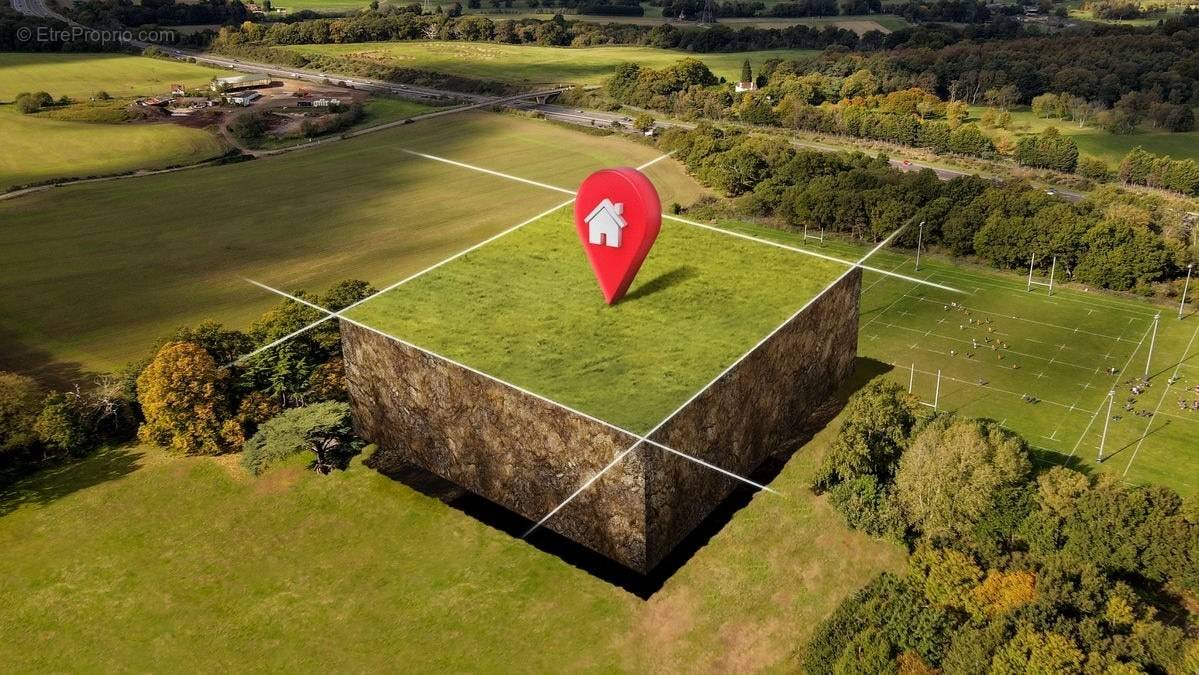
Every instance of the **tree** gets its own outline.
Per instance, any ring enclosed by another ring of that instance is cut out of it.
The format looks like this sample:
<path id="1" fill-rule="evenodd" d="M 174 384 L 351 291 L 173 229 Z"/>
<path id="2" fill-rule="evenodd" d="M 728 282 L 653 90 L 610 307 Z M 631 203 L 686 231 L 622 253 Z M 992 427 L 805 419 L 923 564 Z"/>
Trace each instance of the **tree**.
<path id="1" fill-rule="evenodd" d="M 43 393 L 36 382 L 31 378 L 13 373 L 0 371 L 0 458 L 17 451 L 27 449 L 36 441 L 35 423 L 40 412 Z"/>
<path id="2" fill-rule="evenodd" d="M 34 424 L 34 429 L 40 441 L 46 446 L 64 453 L 77 453 L 90 447 L 95 442 L 84 422 L 78 395 L 72 393 L 55 392 L 47 397 Z"/>
<path id="3" fill-rule="evenodd" d="M 963 101 L 954 100 L 946 104 L 945 117 L 951 128 L 956 128 L 962 124 L 968 115 L 968 105 Z"/>
<path id="4" fill-rule="evenodd" d="M 1027 480 L 1031 467 L 1024 441 L 994 423 L 943 416 L 935 419 L 913 437 L 910 447 L 903 453 L 895 479 L 897 497 L 911 525 L 933 542 L 967 539 L 974 527 L 994 505 L 1003 489 L 1021 484 Z"/>
<path id="5" fill-rule="evenodd" d="M 1025 623 L 1018 628 L 1015 636 L 994 655 L 990 671 L 992 675 L 1023 675 L 1027 674 L 1048 675 L 1058 673 L 1081 673 L 1084 655 L 1070 639 L 1057 633 L 1049 632 L 1040 632 Z"/>
<path id="6" fill-rule="evenodd" d="M 633 124 L 634 128 L 640 131 L 645 132 L 655 127 L 655 119 L 649 113 L 640 113 L 634 117 Z"/>
<path id="7" fill-rule="evenodd" d="M 954 129 L 951 133 L 949 142 L 951 151 L 959 154 L 983 157 L 988 157 L 994 154 L 994 146 L 991 140 L 976 126 L 972 124 L 966 124 Z"/>
<path id="8" fill-rule="evenodd" d="M 1006 111 L 1019 100 L 1019 90 L 1013 85 L 1005 85 L 1000 87 L 987 90 L 984 94 L 984 99 L 988 105 Z"/>
<path id="9" fill-rule="evenodd" d="M 1059 107 L 1059 99 L 1057 95 L 1050 93 L 1046 93 L 1035 97 L 1031 101 L 1031 108 L 1033 113 L 1039 117 L 1047 118 L 1056 115 Z"/>
<path id="10" fill-rule="evenodd" d="M 1016 146 L 1015 159 L 1019 164 L 1065 172 L 1072 172 L 1077 165 L 1078 155 L 1077 146 L 1073 140 L 1060 134 L 1055 127 L 1048 127 L 1040 135 L 1021 137 Z"/>
<path id="11" fill-rule="evenodd" d="M 285 411 L 262 424 L 254 435 L 245 443 L 242 464 L 257 476 L 275 463 L 300 452 L 309 451 L 314 453 L 313 468 L 324 475 L 339 467 L 357 450 L 350 424 L 350 409 L 348 404 L 340 402 L 324 402 Z"/>
<path id="12" fill-rule="evenodd" d="M 212 455 L 227 451 L 241 442 L 241 428 L 234 420 L 223 418 L 227 411 L 222 390 L 223 383 L 215 361 L 201 346 L 185 342 L 170 342 L 163 346 L 137 379 L 138 397 L 146 420 L 137 433 L 142 442 L 151 442 L 185 454 Z"/>
<path id="13" fill-rule="evenodd" d="M 850 397 L 844 412 L 844 420 L 813 484 L 814 490 L 823 491 L 839 483 L 863 476 L 874 476 L 889 480 L 916 422 L 916 405 L 912 397 L 896 383 L 881 377 L 875 379 Z"/>
<path id="14" fill-rule="evenodd" d="M 752 72 L 750 60 L 746 59 L 742 64 L 741 75 L 741 82 L 748 82 L 752 81 Z"/>

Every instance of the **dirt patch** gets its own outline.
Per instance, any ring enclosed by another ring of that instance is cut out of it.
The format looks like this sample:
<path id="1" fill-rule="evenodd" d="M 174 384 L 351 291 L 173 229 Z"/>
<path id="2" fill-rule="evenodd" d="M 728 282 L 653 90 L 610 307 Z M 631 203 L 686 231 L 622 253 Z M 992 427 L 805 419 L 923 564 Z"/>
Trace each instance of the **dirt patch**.
<path id="1" fill-rule="evenodd" d="M 255 492 L 259 494 L 277 494 L 285 492 L 299 482 L 303 475 L 303 469 L 290 466 L 270 471 L 256 479 Z"/>
<path id="2" fill-rule="evenodd" d="M 722 625 L 718 631 L 718 636 L 723 646 L 720 657 L 715 663 L 714 671 L 732 673 L 759 672 L 779 662 L 788 651 L 790 642 L 776 635 L 780 626 L 777 621 L 771 621 L 765 624 L 751 624 L 728 622 Z"/>
<path id="3" fill-rule="evenodd" d="M 662 666 L 677 662 L 675 651 L 684 642 L 683 638 L 695 628 L 695 618 L 697 601 L 690 590 L 684 587 L 676 587 L 668 591 L 662 591 L 651 598 L 643 607 L 630 635 L 631 642 L 639 647 L 652 644 L 655 652 L 649 657 L 653 662 Z"/>
<path id="4" fill-rule="evenodd" d="M 247 482 L 254 477 L 241 465 L 242 453 L 232 453 L 209 458 L 214 462 L 225 470 L 231 478 L 240 482 Z"/>

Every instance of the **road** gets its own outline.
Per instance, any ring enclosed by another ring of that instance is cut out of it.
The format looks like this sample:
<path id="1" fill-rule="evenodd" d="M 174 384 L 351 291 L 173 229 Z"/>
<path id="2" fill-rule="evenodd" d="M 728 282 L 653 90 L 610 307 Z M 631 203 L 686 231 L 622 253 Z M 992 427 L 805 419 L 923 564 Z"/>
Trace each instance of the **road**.
<path id="1" fill-rule="evenodd" d="M 632 118 L 622 114 L 591 110 L 575 109 L 561 105 L 532 103 L 524 99 L 565 91 L 568 87 L 561 87 L 509 97 L 494 97 L 485 95 L 464 93 L 390 82 L 365 77 L 347 76 L 249 61 L 178 48 L 160 46 L 167 54 L 180 59 L 193 59 L 197 62 L 241 72 L 268 75 L 321 84 L 328 80 L 350 88 L 387 94 L 417 100 L 460 100 L 472 107 L 491 105 L 502 105 L 539 112 L 549 119 L 591 127 L 611 127 L 614 123 L 627 128 L 632 126 Z M 905 171 L 930 169 L 943 181 L 970 175 L 974 172 L 955 170 L 903 159 L 891 159 L 890 163 L 894 168 Z M 24 14 L 58 19 L 74 26 L 79 25 L 52 11 L 45 4 L 45 0 L 9 0 L 14 8 Z M 846 149 L 795 139 L 790 142 L 797 147 L 824 152 L 841 152 Z M 1069 201 L 1080 201 L 1084 195 L 1073 191 L 1052 189 L 1045 192 Z M 673 127 L 692 128 L 696 125 L 678 122 L 658 121 L 655 126 L 661 128 Z M 131 45 L 144 48 L 152 45 L 132 40 Z"/>
<path id="2" fill-rule="evenodd" d="M 52 10 L 45 4 L 45 0 L 10 0 L 11 5 L 15 11 L 25 15 L 56 19 L 73 26 L 80 25 L 71 21 L 65 17 Z"/>
<path id="3" fill-rule="evenodd" d="M 614 122 L 626 127 L 631 127 L 632 118 L 623 114 L 570 108 L 565 106 L 550 104 L 537 105 L 516 103 L 514 106 L 541 112 L 546 118 L 593 127 L 610 127 Z M 904 159 L 889 159 L 891 166 L 899 170 L 906 171 L 932 170 L 943 182 L 976 173 L 935 166 Z M 824 152 L 842 152 L 846 149 L 792 138 L 791 143 L 796 147 Z M 1046 192 L 1069 201 L 1078 201 L 1084 198 L 1083 194 L 1067 190 L 1053 189 Z M 678 127 L 687 129 L 694 128 L 695 124 L 667 121 L 659 121 L 654 125 L 660 128 Z M 751 130 L 774 131 L 770 129 L 748 126 L 744 127 Z"/>

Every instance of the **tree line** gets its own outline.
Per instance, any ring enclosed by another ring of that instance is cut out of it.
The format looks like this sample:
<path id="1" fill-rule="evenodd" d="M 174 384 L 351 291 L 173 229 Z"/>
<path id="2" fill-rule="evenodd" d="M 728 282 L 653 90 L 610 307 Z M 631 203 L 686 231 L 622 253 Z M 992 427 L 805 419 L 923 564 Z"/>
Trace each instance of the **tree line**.
<path id="1" fill-rule="evenodd" d="M 776 28 L 738 27 L 718 23 L 708 27 L 679 27 L 673 24 L 638 25 L 571 20 L 559 14 L 548 20 L 525 18 L 496 20 L 479 14 L 462 14 L 460 5 L 426 14 L 419 3 L 400 6 L 381 5 L 364 10 L 352 16 L 332 18 L 301 12 L 255 25 L 250 38 L 237 38 L 222 31 L 223 44 L 253 42 L 263 45 L 314 44 L 426 39 L 479 41 L 550 46 L 588 46 L 608 44 L 642 45 L 704 53 L 778 49 L 836 49 L 870 51 L 903 47 L 936 49 L 965 40 L 1009 39 L 1027 34 L 1024 27 L 1014 20 L 956 27 L 944 24 L 912 26 L 886 34 L 876 30 L 861 34 L 829 24 L 821 27 L 794 25 Z M 790 15 L 816 15 L 826 10 L 796 2 L 773 5 L 774 11 Z M 752 3 L 727 3 L 723 11 L 735 13 L 751 11 Z M 685 14 L 695 11 L 689 4 L 680 8 L 663 7 L 672 14 L 677 9 Z M 872 10 L 874 0 L 860 0 L 863 6 L 852 10 Z"/>
<path id="2" fill-rule="evenodd" d="M 809 673 L 1080 673 L 1193 672 L 1199 664 L 1199 642 L 1181 626 L 1189 612 L 1177 591 L 1199 592 L 1199 503 L 1164 487 L 1131 487 L 1106 472 L 1097 479 L 1061 466 L 1035 471 L 1027 442 L 993 422 L 940 414 L 921 419 L 917 402 L 898 385 L 880 377 L 852 396 L 813 485 L 857 529 L 904 543 L 911 553 L 905 573 L 883 573 L 844 602 L 817 629 L 803 656 L 803 665 Z"/>
<path id="3" fill-rule="evenodd" d="M 821 57 L 806 61 L 768 62 L 758 70 L 756 91 L 734 93 L 720 83 L 702 62 L 691 58 L 656 70 L 631 63 L 618 65 L 604 92 L 615 102 L 663 111 L 688 119 L 731 120 L 749 124 L 847 136 L 933 150 L 939 154 L 952 154 L 989 159 L 1008 157 L 1020 165 L 1066 173 L 1077 173 L 1085 179 L 1104 181 L 1117 177 L 1123 182 L 1161 188 L 1192 196 L 1199 195 L 1199 162 L 1153 156 L 1139 148 L 1129 153 L 1115 176 L 1103 160 L 1081 157 L 1075 141 L 1051 126 L 1039 134 L 1014 139 L 1008 134 L 987 135 L 978 124 L 967 123 L 968 107 L 963 100 L 946 101 L 923 88 L 891 89 L 866 67 L 842 75 L 811 71 Z M 1194 115 L 1188 105 L 1153 102 L 1148 94 L 1132 92 L 1121 97 L 1113 111 L 1129 119 L 1142 104 L 1180 131 L 1193 129 Z M 1033 112 L 1043 117 L 1064 117 L 1084 123 L 1098 110 L 1100 118 L 1107 113 L 1098 105 L 1068 94 L 1046 93 L 1033 98 Z M 997 108 L 984 111 L 979 121 L 982 126 L 999 129 L 1009 124 L 1010 115 L 1005 111 L 1019 98 L 1016 88 L 1009 85 L 985 91 L 984 100 Z"/>
<path id="4" fill-rule="evenodd" d="M 972 104 L 981 103 L 985 92 L 1010 85 L 1014 90 L 1016 103 L 1028 103 L 1036 96 L 1050 92 L 1075 96 L 1111 107 L 1128 92 L 1140 92 L 1152 96 L 1152 100 L 1174 104 L 1199 105 L 1199 12 L 1191 12 L 1164 20 L 1161 25 L 1141 29 L 1119 26 L 1094 29 L 1094 35 L 1060 35 L 987 41 L 967 40 L 936 47 L 899 46 L 883 53 L 833 55 L 809 64 L 819 72 L 841 76 L 865 68 L 886 91 L 919 87 L 951 100 L 963 100 Z"/>
<path id="5" fill-rule="evenodd" d="M 257 474 L 275 461 L 307 449 L 314 453 L 313 467 L 323 472 L 343 465 L 346 458 L 360 446 L 349 430 L 349 410 L 338 322 L 326 322 L 253 357 L 244 356 L 323 317 L 319 311 L 287 299 L 255 321 L 247 331 L 231 330 L 211 321 L 181 329 L 163 339 L 142 359 L 112 373 L 101 375 L 88 387 L 78 386 L 65 391 L 47 391 L 30 377 L 0 371 L 0 470 L 17 473 L 87 453 L 103 445 L 138 439 L 184 455 L 212 455 L 245 450 L 244 463 Z M 300 291 L 297 296 L 335 312 L 375 292 L 366 282 L 350 280 L 338 283 L 321 295 Z"/>
<path id="6" fill-rule="evenodd" d="M 1189 232 L 1179 212 L 1163 198 L 1131 194 L 1112 187 L 1101 188 L 1080 202 L 1069 203 L 1019 181 L 1000 183 L 970 175 L 942 182 L 932 170 L 902 171 L 892 168 L 885 156 L 874 158 L 858 153 L 824 153 L 793 148 L 775 138 L 722 130 L 703 123 L 694 129 L 669 128 L 659 139 L 662 148 L 673 152 L 697 179 L 731 198 L 712 207 L 723 216 L 758 219 L 791 229 L 816 228 L 868 242 L 878 241 L 906 223 L 924 221 L 924 245 L 960 257 L 976 257 L 998 268 L 1027 269 L 1032 253 L 1045 266 L 1056 255 L 1058 271 L 1073 280 L 1107 289 L 1177 297 L 1186 263 L 1193 259 L 1194 251 L 1186 250 Z M 915 245 L 912 228 L 898 240 L 901 245 Z"/>

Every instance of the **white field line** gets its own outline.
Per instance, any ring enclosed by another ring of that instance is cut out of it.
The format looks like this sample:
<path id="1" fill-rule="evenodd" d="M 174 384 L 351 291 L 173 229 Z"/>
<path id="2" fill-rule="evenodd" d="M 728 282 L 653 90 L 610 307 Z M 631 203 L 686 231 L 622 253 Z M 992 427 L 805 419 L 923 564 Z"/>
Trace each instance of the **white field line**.
<path id="1" fill-rule="evenodd" d="M 1057 364 L 1093 373 L 1098 372 L 1098 368 L 1089 367 L 1054 358 L 1049 358 L 1009 349 L 999 351 L 1019 356 L 1044 361 L 1048 364 Z M 970 340 L 950 336 L 931 331 L 927 331 L 886 322 L 883 322 L 883 326 L 916 333 L 923 336 L 936 337 L 953 342 L 971 343 Z M 982 349 L 983 344 L 977 348 Z"/>
<path id="2" fill-rule="evenodd" d="M 487 245 L 572 203 L 573 199 L 557 205 L 432 265 L 398 281 L 340 310 L 324 316 L 320 319 L 251 352 L 238 358 L 233 363 L 240 363 L 262 352 L 277 346 L 333 318 L 341 318 L 344 313 L 442 266 Z M 438 158 L 407 150 L 403 150 L 414 155 L 445 162 L 524 182 L 530 182 L 519 178 L 446 159 Z M 657 157 L 637 167 L 638 170 L 644 169 L 672 155 L 673 151 Z"/>
<path id="3" fill-rule="evenodd" d="M 863 289 L 862 294 L 863 297 L 876 286 L 883 281 L 890 278 L 884 275 L 873 281 L 870 285 Z M 893 272 L 903 266 L 908 261 L 903 260 L 889 271 Z"/>
<path id="4" fill-rule="evenodd" d="M 1067 458 L 1068 459 L 1075 455 L 1079 447 L 1089 431 L 1091 426 L 1100 414 L 1104 412 L 1104 408 L 1107 401 L 1106 396 L 1099 404 L 1087 425 L 1079 437 Z M 1152 329 L 1151 325 L 1142 335 L 1141 339 L 1129 356 L 1118 375 L 1122 375 L 1127 369 L 1144 343 L 1145 338 L 1148 337 L 1149 333 Z M 1114 390 L 1116 386 L 1112 386 L 1109 391 Z"/>
<path id="5" fill-rule="evenodd" d="M 460 167 L 502 178 L 574 196 L 574 191 L 552 185 L 473 165 L 433 155 L 406 149 L 400 149 L 404 152 L 411 155 Z"/>
<path id="6" fill-rule="evenodd" d="M 1098 370 L 1092 373 L 1085 384 L 1080 391 L 1072 405 L 1077 406 L 1090 388 L 1095 379 L 1099 374 Z M 1116 341 L 1124 341 L 1124 334 L 1132 326 L 1134 319 L 1130 318 L 1122 330 L 1121 335 Z M 1063 425 L 1064 419 L 1060 419 L 1050 436 L 1053 438 Z"/>
<path id="7" fill-rule="evenodd" d="M 1164 387 L 1162 395 L 1149 420 L 1144 432 L 1138 441 L 1133 453 L 1128 462 L 1122 476 L 1126 476 L 1150 431 L 1161 407 L 1171 390 L 1172 384 L 1168 384 Z M 1179 365 L 1175 369 L 1171 379 L 1177 377 L 1181 364 L 1186 358 L 1194 344 L 1197 337 L 1199 337 L 1199 325 L 1196 329 L 1183 352 L 1179 360 Z"/>
<path id="8" fill-rule="evenodd" d="M 653 434 L 731 371 L 809 307 L 839 283 L 855 269 L 864 268 L 861 264 L 876 252 L 888 244 L 901 232 L 905 229 L 906 225 L 901 227 L 881 242 L 859 260 L 858 264 L 845 271 L 801 307 L 727 367 L 649 431 L 644 434 L 647 438 Z"/>
<path id="9" fill-rule="evenodd" d="M 622 452 L 617 455 L 611 462 L 586 481 L 563 501 L 543 517 L 531 526 L 521 537 L 526 538 L 543 525 L 574 499 L 583 492 L 608 471 L 622 460 L 640 444 L 640 440 Z"/>
<path id="10" fill-rule="evenodd" d="M 872 317 L 869 322 L 868 322 L 859 329 L 859 333 L 863 331 L 874 323 L 878 319 L 884 315 L 909 296 L 912 291 L 916 289 L 919 285 L 915 285 L 910 288 L 902 295 L 886 307 L 880 312 Z M 927 279 L 930 279 L 937 274 L 933 272 L 928 275 Z"/>
<path id="11" fill-rule="evenodd" d="M 344 313 L 349 311 L 392 290 L 440 267 L 464 256 L 558 210 L 573 203 L 573 200 L 568 200 L 515 225 L 413 274 L 406 277 L 336 312 L 330 312 L 320 319 L 240 357 L 232 363 L 241 363 L 250 358 L 279 345 L 331 319 L 344 318 Z"/>
<path id="12" fill-rule="evenodd" d="M 642 435 L 583 412 L 572 407 L 467 365 L 455 360 L 412 343 L 361 322 L 343 316 L 337 318 L 430 356 L 446 362 L 484 378 L 591 421 L 636 439 L 635 445 L 643 442 L 665 450 L 752 486 L 776 494 L 780 494 L 774 489 L 715 466 L 705 461 L 647 438 L 648 434 Z M 246 279 L 251 284 L 326 314 L 332 317 L 335 313 L 316 304 L 254 280 Z M 615 465 L 614 461 L 605 470 Z M 627 449 L 621 456 L 628 454 Z"/>
<path id="13" fill-rule="evenodd" d="M 965 294 L 961 290 L 860 263 L 865 260 L 878 250 L 877 246 L 869 252 L 857 263 L 833 256 L 819 253 L 811 250 L 780 243 L 775 241 L 691 220 L 668 214 L 663 214 L 663 218 L 746 240 L 814 257 L 848 266 L 852 269 L 857 268 L 951 292 Z M 883 242 L 889 242 L 894 234 Z"/>
<path id="14" fill-rule="evenodd" d="M 942 374 L 942 379 L 996 392 L 1018 397 L 1023 395 L 1012 391 L 995 387 L 989 384 L 984 385 L 978 383 L 960 379 L 949 375 Z M 1038 399 L 1039 402 L 1057 406 L 1067 410 L 1080 410 L 1059 402 L 1043 399 Z M 900 370 L 910 370 L 910 365 L 901 365 L 894 363 L 887 363 L 893 367 Z M 936 376 L 935 372 L 927 371 L 917 368 L 916 372 L 923 375 Z"/>
<path id="15" fill-rule="evenodd" d="M 1130 342 L 1133 340 L 1123 338 L 1123 334 L 1119 337 L 1115 337 L 1103 334 L 1035 320 L 1017 316 L 987 311 L 968 307 L 971 312 L 1020 321 L 1051 328 L 1063 330 L 1072 333 L 1080 333 L 1088 335 L 1116 341 L 1126 341 Z M 919 298 L 923 301 L 937 304 L 936 301 L 923 298 Z"/>

